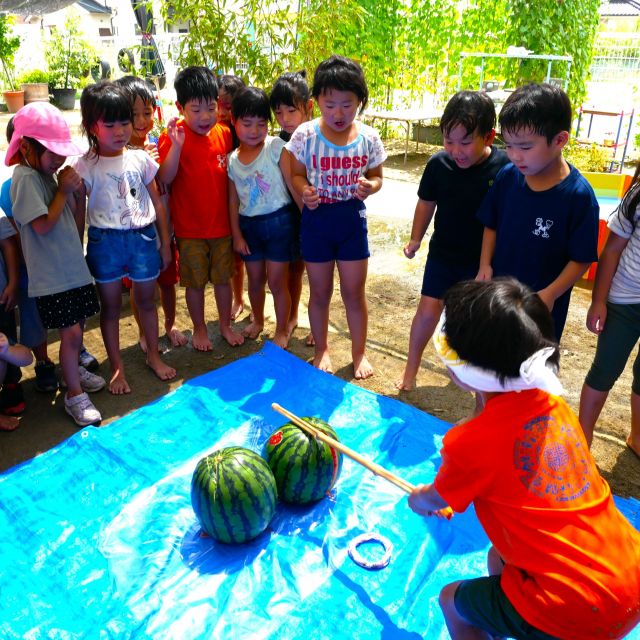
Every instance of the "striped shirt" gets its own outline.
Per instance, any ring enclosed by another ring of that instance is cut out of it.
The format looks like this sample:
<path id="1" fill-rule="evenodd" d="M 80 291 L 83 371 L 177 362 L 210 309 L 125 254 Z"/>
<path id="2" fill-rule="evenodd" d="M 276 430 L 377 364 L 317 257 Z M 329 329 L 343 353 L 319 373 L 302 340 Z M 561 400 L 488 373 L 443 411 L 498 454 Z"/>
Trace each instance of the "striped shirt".
<path id="1" fill-rule="evenodd" d="M 337 146 L 325 138 L 320 131 L 318 119 L 300 124 L 285 147 L 298 161 L 306 166 L 308 182 L 317 189 L 321 203 L 333 203 L 354 199 L 358 183 L 358 179 L 369 171 L 381 165 L 387 157 L 378 132 L 370 126 L 357 122 L 358 136 L 354 141 L 345 146 Z"/>

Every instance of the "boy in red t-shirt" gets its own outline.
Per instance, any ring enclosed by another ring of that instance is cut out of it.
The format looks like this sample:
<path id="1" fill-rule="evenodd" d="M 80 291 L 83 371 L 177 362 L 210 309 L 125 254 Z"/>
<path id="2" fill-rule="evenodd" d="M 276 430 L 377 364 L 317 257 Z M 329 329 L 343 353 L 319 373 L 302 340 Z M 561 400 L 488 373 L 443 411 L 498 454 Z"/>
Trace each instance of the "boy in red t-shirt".
<path id="1" fill-rule="evenodd" d="M 439 600 L 452 639 L 498 637 L 577 640 L 624 637 L 640 622 L 640 535 L 616 508 L 608 484 L 599 474 L 576 416 L 561 397 L 562 387 L 556 375 L 559 356 L 551 315 L 539 296 L 512 278 L 499 278 L 491 282 L 467 281 L 453 286 L 444 296 L 444 315 L 434 337 L 436 349 L 457 385 L 483 395 L 486 404 L 480 415 L 449 430 L 443 439 L 442 464 L 432 484 L 418 486 L 409 497 L 409 506 L 419 514 L 432 515 L 448 506 L 461 513 L 473 502 L 479 520 L 493 545 L 488 554 L 489 576 L 457 581 L 443 587 Z"/>
<path id="2" fill-rule="evenodd" d="M 166 131 L 161 134 L 158 144 L 161 165 L 158 175 L 159 180 L 170 186 L 170 210 L 180 258 L 179 269 L 181 286 L 186 287 L 186 302 L 193 325 L 192 347 L 200 351 L 211 351 L 212 345 L 208 337 L 204 313 L 205 301 L 204 291 L 208 281 L 213 284 L 220 325 L 220 332 L 231 346 L 243 344 L 244 338 L 231 328 L 231 279 L 234 267 L 227 189 L 227 155 L 232 149 L 231 133 L 227 125 L 217 124 L 217 83 L 211 71 L 205 67 L 191 66 L 177 73 L 174 84 L 177 97 L 176 105 L 182 117 L 170 120 Z"/>

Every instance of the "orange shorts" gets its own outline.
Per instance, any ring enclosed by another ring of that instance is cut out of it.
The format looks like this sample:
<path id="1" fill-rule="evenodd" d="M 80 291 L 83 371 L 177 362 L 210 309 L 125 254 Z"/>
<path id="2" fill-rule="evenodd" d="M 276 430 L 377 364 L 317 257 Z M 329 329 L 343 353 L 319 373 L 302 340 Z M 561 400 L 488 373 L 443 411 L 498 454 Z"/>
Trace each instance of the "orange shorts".
<path id="1" fill-rule="evenodd" d="M 191 288 L 204 289 L 207 283 L 218 284 L 228 284 L 234 273 L 234 261 L 231 235 L 222 238 L 204 239 L 196 239 L 176 238 L 179 254 L 179 273 L 181 286 Z"/>

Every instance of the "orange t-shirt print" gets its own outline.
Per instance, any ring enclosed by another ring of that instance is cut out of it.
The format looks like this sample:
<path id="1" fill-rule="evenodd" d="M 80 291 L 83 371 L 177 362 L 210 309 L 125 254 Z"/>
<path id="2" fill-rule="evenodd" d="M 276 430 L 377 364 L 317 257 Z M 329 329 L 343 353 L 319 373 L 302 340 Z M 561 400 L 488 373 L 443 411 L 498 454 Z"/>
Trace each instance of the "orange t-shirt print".
<path id="1" fill-rule="evenodd" d="M 185 129 L 185 142 L 181 152 L 178 171 L 171 185 L 169 198 L 171 215 L 175 236 L 179 238 L 195 238 L 204 239 L 225 237 L 231 235 L 228 206 L 227 155 L 232 149 L 232 141 L 230 129 L 226 125 L 217 123 L 206 136 L 195 134 L 182 120 L 177 124 Z M 165 130 L 159 138 L 158 147 L 161 163 L 163 162 L 171 146 L 171 142 Z"/>

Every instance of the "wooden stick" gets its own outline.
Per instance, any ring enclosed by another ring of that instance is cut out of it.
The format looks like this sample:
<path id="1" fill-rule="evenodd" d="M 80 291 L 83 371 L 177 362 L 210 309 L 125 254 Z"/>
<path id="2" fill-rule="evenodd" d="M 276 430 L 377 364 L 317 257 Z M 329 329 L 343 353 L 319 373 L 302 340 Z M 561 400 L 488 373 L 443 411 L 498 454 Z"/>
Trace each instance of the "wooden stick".
<path id="1" fill-rule="evenodd" d="M 277 403 L 272 403 L 272 409 L 286 417 L 303 430 L 354 460 L 377 475 L 385 479 L 410 494 L 414 490 L 415 486 L 387 470 L 376 463 L 369 460 L 350 448 L 306 422 Z M 435 515 L 449 519 L 453 516 L 453 512 L 449 506 L 441 510 L 432 512 Z"/>

